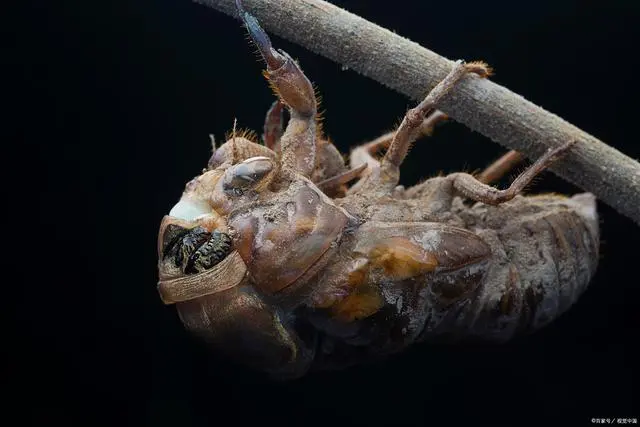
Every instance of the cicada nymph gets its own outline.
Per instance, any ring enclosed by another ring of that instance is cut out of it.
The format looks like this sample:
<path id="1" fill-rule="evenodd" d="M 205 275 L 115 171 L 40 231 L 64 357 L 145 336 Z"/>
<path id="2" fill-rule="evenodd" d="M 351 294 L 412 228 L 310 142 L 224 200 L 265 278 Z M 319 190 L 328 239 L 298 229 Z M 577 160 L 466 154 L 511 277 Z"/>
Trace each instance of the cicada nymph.
<path id="1" fill-rule="evenodd" d="M 463 78 L 486 78 L 490 72 L 484 64 L 455 62 L 449 74 L 414 108 L 409 110 L 396 131 L 353 150 L 347 163 L 319 129 L 316 98 L 312 85 L 294 60 L 286 52 L 275 49 L 255 18 L 245 11 L 237 0 L 238 12 L 267 66 L 265 73 L 278 98 L 267 114 L 262 145 L 235 133 L 213 153 L 206 170 L 187 185 L 180 200 L 163 220 L 159 235 L 159 292 L 165 304 L 174 304 L 185 326 L 237 361 L 282 378 L 300 377 L 311 369 L 339 368 L 391 354 L 418 342 L 480 340 L 502 342 L 541 328 L 567 310 L 587 287 L 598 264 L 599 232 L 595 198 L 590 194 L 524 196 L 520 194 L 530 181 L 579 142 L 569 141 L 544 154 L 502 191 L 491 185 L 517 161 L 519 155 L 510 152 L 479 176 L 458 173 L 432 178 L 407 189 L 398 186 L 400 167 L 411 143 L 448 117 L 437 109 L 438 102 Z M 283 132 L 282 109 L 289 110 L 289 120 Z M 384 157 L 375 155 L 385 148 Z"/>

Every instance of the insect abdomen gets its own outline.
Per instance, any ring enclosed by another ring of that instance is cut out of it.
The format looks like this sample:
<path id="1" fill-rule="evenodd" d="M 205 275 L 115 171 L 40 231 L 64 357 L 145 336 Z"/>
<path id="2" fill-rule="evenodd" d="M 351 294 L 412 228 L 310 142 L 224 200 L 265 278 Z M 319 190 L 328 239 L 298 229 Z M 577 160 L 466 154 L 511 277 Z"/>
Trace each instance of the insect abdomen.
<path id="1" fill-rule="evenodd" d="M 498 207 L 478 205 L 465 214 L 474 217 L 476 232 L 492 246 L 492 265 L 488 270 L 479 293 L 467 308 L 464 321 L 458 324 L 462 335 L 469 333 L 477 338 L 504 341 L 516 335 L 537 330 L 555 319 L 573 305 L 588 285 L 597 267 L 599 252 L 598 220 L 595 208 L 595 198 L 589 194 L 583 194 L 568 198 L 556 196 L 520 197 Z"/>
<path id="2" fill-rule="evenodd" d="M 598 250 L 599 242 L 597 217 L 584 215 L 582 209 L 563 208 L 559 206 L 550 209 L 548 213 L 522 219 L 522 226 L 527 233 L 533 233 L 534 246 L 524 249 L 524 245 L 514 248 L 512 263 L 518 267 L 525 296 L 525 303 L 530 312 L 529 329 L 537 329 L 547 324 L 564 312 L 573 304 L 587 287 L 596 269 L 598 258 Z M 505 248 L 510 240 L 505 236 Z M 595 216 L 595 206 L 592 211 Z"/>

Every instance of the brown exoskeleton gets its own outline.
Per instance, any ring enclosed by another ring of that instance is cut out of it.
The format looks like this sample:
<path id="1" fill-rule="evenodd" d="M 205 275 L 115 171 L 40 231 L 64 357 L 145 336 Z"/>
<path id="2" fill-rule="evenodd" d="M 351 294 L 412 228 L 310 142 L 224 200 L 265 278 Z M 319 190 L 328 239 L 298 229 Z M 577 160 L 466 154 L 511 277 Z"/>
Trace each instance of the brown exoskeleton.
<path id="1" fill-rule="evenodd" d="M 324 140 L 317 128 L 317 107 L 314 89 L 297 64 L 284 51 L 276 51 L 254 17 L 245 12 L 237 0 L 239 13 L 267 65 L 266 75 L 279 98 L 267 115 L 262 145 L 235 134 L 214 152 L 205 171 L 188 184 L 179 202 L 163 220 L 159 234 L 159 292 L 165 304 L 175 304 L 184 325 L 235 359 L 278 377 L 299 377 L 311 369 L 342 367 L 402 350 L 414 342 L 441 340 L 488 340 L 501 342 L 544 326 L 568 309 L 585 289 L 595 271 L 598 259 L 599 235 L 595 199 L 591 194 L 520 196 L 527 183 L 572 147 L 571 141 L 548 152 L 514 180 L 510 187 L 502 191 L 490 186 L 518 157 L 510 152 L 477 178 L 464 172 L 437 177 L 407 189 L 398 186 L 399 169 L 411 143 L 447 116 L 436 109 L 438 102 L 462 78 L 485 78 L 489 72 L 483 64 L 457 62 L 447 77 L 435 87 L 417 107 L 408 111 L 398 130 L 352 151 L 348 168 L 335 146 Z M 281 132 L 281 111 L 286 105 L 291 115 L 285 131 Z M 380 161 L 374 155 L 381 148 L 388 148 Z"/>

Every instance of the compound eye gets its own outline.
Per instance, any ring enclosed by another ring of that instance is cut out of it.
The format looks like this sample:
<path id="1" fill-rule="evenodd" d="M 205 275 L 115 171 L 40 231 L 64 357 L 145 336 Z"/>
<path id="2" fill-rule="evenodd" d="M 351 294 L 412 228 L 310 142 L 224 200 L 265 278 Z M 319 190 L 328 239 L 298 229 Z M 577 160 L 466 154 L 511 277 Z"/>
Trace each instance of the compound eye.
<path id="1" fill-rule="evenodd" d="M 223 187 L 224 192 L 235 197 L 241 195 L 248 190 L 256 190 L 262 187 L 268 183 L 267 179 L 274 167 L 273 161 L 266 157 L 253 157 L 231 167 L 225 173 Z"/>

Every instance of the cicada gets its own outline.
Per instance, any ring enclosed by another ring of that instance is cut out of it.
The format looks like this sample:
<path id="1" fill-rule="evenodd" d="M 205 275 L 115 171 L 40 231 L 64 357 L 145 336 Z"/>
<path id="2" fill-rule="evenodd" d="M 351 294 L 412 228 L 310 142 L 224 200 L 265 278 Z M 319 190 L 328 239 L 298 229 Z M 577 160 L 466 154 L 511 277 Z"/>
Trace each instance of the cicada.
<path id="1" fill-rule="evenodd" d="M 175 304 L 183 325 L 232 359 L 278 378 L 297 378 L 312 370 L 342 368 L 394 354 L 417 342 L 505 341 L 545 326 L 571 307 L 588 285 L 596 269 L 599 249 L 599 231 L 595 197 L 588 193 L 569 196 L 550 194 L 527 196 L 520 194 L 532 179 L 580 141 L 568 141 L 545 153 L 502 191 L 490 185 L 514 164 L 514 153 L 509 153 L 480 175 L 457 173 L 434 177 L 410 188 L 399 187 L 400 167 L 411 143 L 448 117 L 436 108 L 440 100 L 463 78 L 486 78 L 490 72 L 483 63 L 456 61 L 448 75 L 414 108 L 409 110 L 396 131 L 354 149 L 347 161 L 320 131 L 315 91 L 298 64 L 284 51 L 275 49 L 256 19 L 236 1 L 238 12 L 266 64 L 265 74 L 278 97 L 266 116 L 262 144 L 235 132 L 213 152 L 203 173 L 188 183 L 180 199 L 163 220 L 159 232 L 159 292 L 164 304 Z M 282 113 L 286 107 L 290 115 L 284 131 Z"/>

